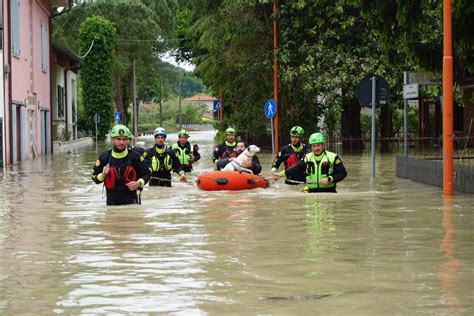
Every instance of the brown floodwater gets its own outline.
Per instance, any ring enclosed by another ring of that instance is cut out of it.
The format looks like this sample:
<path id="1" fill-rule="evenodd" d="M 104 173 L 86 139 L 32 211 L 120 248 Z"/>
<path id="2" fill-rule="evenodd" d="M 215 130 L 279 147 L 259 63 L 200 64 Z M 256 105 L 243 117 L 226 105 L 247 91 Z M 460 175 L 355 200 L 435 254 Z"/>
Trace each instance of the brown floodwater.
<path id="1" fill-rule="evenodd" d="M 145 187 L 141 205 L 106 207 L 103 189 L 90 180 L 93 164 L 98 155 L 94 146 L 86 146 L 46 158 L 23 162 L 0 172 L 0 315 L 32 314 L 83 314 L 262 315 L 301 315 L 320 314 L 381 315 L 386 314 L 409 315 L 418 314 L 443 315 L 474 314 L 474 196 L 457 194 L 451 199 L 443 199 L 441 189 L 395 177 L 395 155 L 377 155 L 376 181 L 371 180 L 370 153 L 341 155 L 349 175 L 338 187 L 339 194 L 303 194 L 300 186 L 287 186 L 280 180 L 273 183 L 270 188 L 231 192 L 204 192 L 190 184 L 174 182 L 172 188 Z M 209 132 L 191 133 L 190 141 L 200 144 L 202 157 L 190 178 L 212 168 L 211 157 L 214 133 Z M 271 154 L 260 153 L 264 176 L 270 176 Z"/>

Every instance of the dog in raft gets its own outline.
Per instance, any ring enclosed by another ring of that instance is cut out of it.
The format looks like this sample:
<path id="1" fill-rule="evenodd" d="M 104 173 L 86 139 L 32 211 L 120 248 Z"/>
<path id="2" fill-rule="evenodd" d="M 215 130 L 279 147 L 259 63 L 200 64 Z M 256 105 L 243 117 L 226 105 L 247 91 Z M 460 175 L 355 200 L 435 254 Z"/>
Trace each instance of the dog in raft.
<path id="1" fill-rule="evenodd" d="M 227 171 L 233 171 L 246 172 L 255 174 L 259 174 L 261 170 L 260 163 L 256 154 L 256 153 L 260 152 L 260 148 L 255 145 L 251 145 L 244 149 L 236 158 L 229 159 L 226 165 L 220 170 Z"/>

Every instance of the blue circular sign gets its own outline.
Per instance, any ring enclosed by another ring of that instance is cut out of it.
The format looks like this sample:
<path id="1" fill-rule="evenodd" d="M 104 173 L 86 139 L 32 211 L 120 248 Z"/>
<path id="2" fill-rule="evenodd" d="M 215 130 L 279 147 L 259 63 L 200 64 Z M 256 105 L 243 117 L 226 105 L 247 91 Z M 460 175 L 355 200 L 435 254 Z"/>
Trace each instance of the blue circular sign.
<path id="1" fill-rule="evenodd" d="M 277 109 L 276 102 L 272 99 L 268 100 L 267 100 L 264 107 L 264 112 L 266 117 L 270 119 L 274 117 L 276 114 Z"/>

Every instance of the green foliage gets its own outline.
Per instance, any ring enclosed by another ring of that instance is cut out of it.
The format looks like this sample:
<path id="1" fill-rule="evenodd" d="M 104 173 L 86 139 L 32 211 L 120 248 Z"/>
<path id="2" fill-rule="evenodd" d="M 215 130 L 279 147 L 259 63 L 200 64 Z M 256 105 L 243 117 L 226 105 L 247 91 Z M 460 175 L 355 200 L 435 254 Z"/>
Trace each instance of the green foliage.
<path id="1" fill-rule="evenodd" d="M 271 6 L 258 4 L 253 1 L 230 1 L 226 2 L 201 0 L 190 4 L 193 14 L 183 14 L 185 21 L 181 20 L 182 26 L 180 30 L 182 38 L 191 39 L 180 44 L 187 46 L 193 57 L 193 61 L 197 66 L 195 73 L 200 76 L 205 84 L 215 96 L 222 92 L 225 103 L 224 118 L 224 125 L 235 125 L 240 131 L 258 134 L 266 133 L 265 120 L 263 113 L 263 106 L 266 100 L 272 97 L 272 54 L 268 50 L 271 45 L 271 31 L 264 22 L 269 20 L 271 12 Z"/>
<path id="2" fill-rule="evenodd" d="M 97 0 L 78 3 L 65 14 L 54 19 L 52 24 L 53 40 L 60 45 L 74 52 L 78 52 L 80 46 L 78 33 L 80 24 L 90 16 L 101 16 L 114 23 L 117 31 L 117 39 L 115 47 L 116 56 L 113 66 L 114 90 L 114 97 L 115 109 L 127 114 L 127 108 L 132 100 L 131 96 L 132 68 L 133 61 L 136 61 L 136 73 L 137 91 L 146 91 L 153 87 L 159 79 L 158 66 L 160 62 L 159 54 L 172 48 L 176 43 L 167 39 L 174 31 L 176 18 L 175 14 L 178 9 L 177 0 L 144 0 L 140 1 L 130 0 Z"/>
<path id="3" fill-rule="evenodd" d="M 341 113 L 341 109 L 338 105 L 334 105 L 329 107 L 328 107 L 326 112 L 325 115 L 325 124 L 327 128 L 328 129 L 324 132 L 330 137 L 334 137 L 340 135 Z"/>
<path id="4" fill-rule="evenodd" d="M 409 133 L 413 133 L 411 134 L 417 133 L 418 127 L 418 117 L 419 113 L 418 108 L 414 107 L 409 107 L 408 110 L 408 129 Z"/>
<path id="5" fill-rule="evenodd" d="M 442 48 L 442 1 L 354 0 L 278 1 L 278 34 L 279 90 L 278 101 L 280 134 L 284 134 L 291 126 L 298 124 L 309 130 L 315 130 L 322 114 L 326 116 L 324 121 L 329 134 L 337 134 L 340 130 L 343 137 L 358 136 L 364 124 L 360 122 L 360 108 L 355 95 L 357 84 L 368 73 L 380 74 L 389 82 L 391 97 L 389 106 L 383 110 L 380 130 L 388 137 L 397 130 L 393 120 L 398 118 L 397 110 L 402 106 L 402 88 L 401 75 L 404 70 L 440 69 Z M 236 125 L 242 130 L 258 134 L 267 134 L 266 120 L 261 113 L 261 107 L 265 101 L 273 96 L 272 68 L 273 62 L 273 25 L 272 0 L 223 1 L 198 0 L 194 1 L 183 1 L 178 20 L 178 37 L 183 40 L 177 56 L 182 59 L 191 59 L 197 66 L 196 71 L 215 94 L 222 89 L 227 104 L 223 123 Z M 454 29 L 455 56 L 459 63 L 461 72 L 472 68 L 474 36 L 472 32 L 461 31 L 474 28 L 474 9 L 468 0 L 453 2 L 453 13 Z M 333 122 L 342 122 L 340 128 Z"/>
<path id="6" fill-rule="evenodd" d="M 369 21 L 360 17 L 360 1 L 327 0 L 318 2 L 308 1 L 278 1 L 279 83 L 278 105 L 280 134 L 285 136 L 290 127 L 297 124 L 309 131 L 317 130 L 321 115 L 326 115 L 325 123 L 328 134 L 348 133 L 347 137 L 360 135 L 358 105 L 355 94 L 358 82 L 369 72 L 381 74 L 391 83 L 399 81 L 401 70 L 405 63 L 393 68 L 381 52 Z M 266 100 L 273 97 L 273 20 L 272 1 L 202 1 L 194 1 L 193 14 L 184 11 L 181 31 L 187 39 L 194 39 L 183 44 L 182 49 L 188 49 L 197 66 L 196 73 L 202 77 L 205 84 L 215 93 L 222 89 L 226 105 L 223 123 L 237 126 L 243 132 L 258 135 L 268 134 L 267 120 L 262 113 L 262 107 Z M 350 127 L 342 129 L 335 122 Z M 345 113 L 343 124 L 341 113 Z"/>
<path id="7" fill-rule="evenodd" d="M 112 68 L 114 60 L 114 56 L 116 36 L 116 30 L 113 24 L 102 17 L 94 16 L 86 19 L 81 25 L 79 31 L 80 49 L 81 53 L 87 54 L 83 61 L 81 68 L 81 81 L 84 109 L 84 117 L 82 118 L 85 130 L 93 130 L 93 118 L 95 113 L 99 114 L 101 118 L 99 125 L 99 139 L 104 139 L 113 118 L 112 99 L 113 94 L 112 77 Z"/>
<path id="8" fill-rule="evenodd" d="M 382 0 L 384 1 L 360 0 L 362 7 L 362 14 L 364 18 L 372 22 L 372 28 L 377 35 L 377 39 L 380 43 L 384 53 L 388 55 L 393 62 L 400 61 L 400 57 L 409 59 L 421 69 L 433 71 L 441 71 L 442 67 L 443 41 L 443 1 L 424 0 L 416 1 Z M 467 72 L 474 73 L 474 36 L 472 32 L 465 31 L 474 29 L 474 8 L 471 0 L 453 1 L 452 19 L 453 23 L 453 50 L 454 64 L 459 66 L 454 70 L 458 73 L 458 78 L 462 78 Z"/>
<path id="9" fill-rule="evenodd" d="M 357 137 L 366 129 L 366 117 L 360 114 L 360 106 L 355 95 L 357 84 L 367 73 L 375 73 L 384 77 L 389 83 L 391 95 L 390 104 L 380 114 L 381 130 L 386 137 L 399 130 L 402 86 L 401 73 L 405 70 L 440 70 L 442 58 L 442 1 L 425 0 L 417 1 L 384 0 L 380 1 L 362 0 L 322 0 L 318 1 L 300 0 L 278 0 L 278 62 L 279 78 L 278 108 L 280 135 L 286 135 L 292 125 L 301 125 L 306 131 L 315 131 L 324 122 L 327 134 Z M 191 61 L 197 66 L 195 72 L 214 95 L 222 93 L 225 101 L 224 126 L 236 126 L 242 135 L 268 135 L 268 121 L 261 112 L 266 99 L 273 98 L 273 0 L 226 1 L 222 0 L 189 0 L 103 1 L 80 5 L 58 19 L 54 26 L 60 25 L 63 32 L 54 32 L 67 43 L 66 47 L 74 47 L 79 23 L 88 16 L 99 14 L 114 22 L 118 31 L 117 61 L 114 66 L 115 100 L 117 106 L 122 102 L 125 109 L 130 102 L 130 66 L 133 59 L 137 62 L 137 90 L 140 97 L 152 100 L 161 94 L 163 100 L 173 100 L 178 93 L 177 82 L 181 82 L 181 94 L 185 97 L 202 88 L 199 81 L 164 65 L 158 58 L 159 53 L 175 49 L 174 54 L 178 59 Z M 453 21 L 455 78 L 461 80 L 474 71 L 473 54 L 474 33 L 465 30 L 474 29 L 474 10 L 471 1 L 460 0 L 453 3 Z M 149 41 L 150 37 L 159 41 Z"/>
<path id="10" fill-rule="evenodd" d="M 372 119 L 371 115 L 361 113 L 361 131 L 364 136 L 364 134 L 366 135 L 371 133 Z"/>

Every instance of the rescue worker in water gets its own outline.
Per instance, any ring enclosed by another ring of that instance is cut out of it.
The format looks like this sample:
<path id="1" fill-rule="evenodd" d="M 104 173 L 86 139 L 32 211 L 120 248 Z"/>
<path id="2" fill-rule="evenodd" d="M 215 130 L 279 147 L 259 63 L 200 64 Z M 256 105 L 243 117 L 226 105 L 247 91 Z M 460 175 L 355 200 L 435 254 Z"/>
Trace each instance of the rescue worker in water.
<path id="1" fill-rule="evenodd" d="M 167 137 L 167 133 L 165 129 L 161 127 L 157 127 L 154 131 L 155 143 L 153 147 L 147 149 L 145 154 L 151 173 L 150 186 L 155 186 L 172 187 L 172 172 L 174 172 L 180 176 L 180 181 L 186 182 L 186 178 L 185 173 L 182 169 L 177 153 L 165 143 Z"/>
<path id="2" fill-rule="evenodd" d="M 215 164 L 220 160 L 218 159 L 227 158 L 234 158 L 238 155 L 235 154 L 236 140 L 236 132 L 234 128 L 228 128 L 226 129 L 224 133 L 225 133 L 226 137 L 224 142 L 215 147 L 212 159 Z"/>
<path id="3" fill-rule="evenodd" d="M 325 150 L 325 137 L 320 133 L 315 133 L 310 136 L 309 141 L 312 152 L 305 155 L 305 157 L 294 166 L 286 170 L 279 173 L 275 172 L 273 176 L 275 180 L 285 176 L 288 177 L 292 177 L 298 174 L 306 176 L 306 185 L 302 191 L 311 193 L 318 192 L 332 192 L 336 193 L 336 183 L 340 182 L 347 176 L 347 172 L 339 156 L 332 152 Z"/>
<path id="4" fill-rule="evenodd" d="M 97 184 L 104 183 L 106 190 L 106 205 L 112 205 L 139 204 L 140 200 L 137 190 L 141 190 L 148 181 L 150 177 L 150 172 L 146 163 L 141 155 L 135 151 L 128 149 L 130 131 L 126 126 L 118 124 L 111 129 L 110 135 L 113 148 L 102 153 L 96 161 L 93 170 L 92 180 Z"/>
<path id="5" fill-rule="evenodd" d="M 177 143 L 174 143 L 171 147 L 176 153 L 181 164 L 181 166 L 184 172 L 191 172 L 193 168 L 192 166 L 194 162 L 198 161 L 201 157 L 199 152 L 199 148 L 197 144 L 191 145 L 188 140 L 190 136 L 186 130 L 183 129 L 178 132 L 178 139 Z"/>
<path id="6" fill-rule="evenodd" d="M 282 163 L 284 163 L 285 170 L 289 169 L 295 165 L 304 158 L 305 154 L 309 153 L 311 150 L 309 146 L 302 142 L 302 139 L 304 135 L 304 129 L 299 126 L 293 126 L 290 131 L 291 143 L 285 146 L 283 146 L 275 159 L 272 165 L 272 173 L 276 172 Z M 293 179 L 297 182 L 304 182 L 305 178 L 304 174 L 296 174 L 288 177 L 285 181 L 285 183 L 290 185 L 298 183 L 292 182 Z"/>

